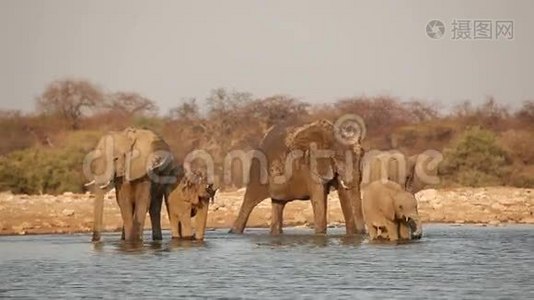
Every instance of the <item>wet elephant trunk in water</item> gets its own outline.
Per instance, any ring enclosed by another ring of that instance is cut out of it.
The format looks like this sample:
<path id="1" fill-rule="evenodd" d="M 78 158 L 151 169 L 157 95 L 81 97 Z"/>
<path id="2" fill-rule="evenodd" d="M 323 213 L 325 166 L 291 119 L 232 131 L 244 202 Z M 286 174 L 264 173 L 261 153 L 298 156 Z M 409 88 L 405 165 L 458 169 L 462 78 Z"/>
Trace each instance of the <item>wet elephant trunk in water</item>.
<path id="1" fill-rule="evenodd" d="M 414 216 L 416 217 L 411 217 L 408 222 L 408 224 L 411 230 L 411 238 L 414 239 L 420 239 L 422 236 L 422 224 L 421 220 L 419 216 Z"/>
<path id="2" fill-rule="evenodd" d="M 358 234 L 364 234 L 365 232 L 365 225 L 363 216 L 360 189 L 360 187 L 358 186 L 354 188 L 348 192 L 351 193 L 351 199 L 353 219 L 355 223 L 355 227 L 357 235 Z"/>
<path id="3" fill-rule="evenodd" d="M 196 210 L 197 210 L 195 218 L 195 239 L 198 240 L 203 240 L 204 238 L 206 228 L 208 212 L 209 204 L 209 200 L 207 201 L 202 200 L 199 206 L 197 206 Z"/>
<path id="4" fill-rule="evenodd" d="M 361 208 L 361 199 L 359 195 L 360 191 L 359 187 L 355 187 L 351 189 L 345 189 L 340 187 L 338 189 L 338 193 L 341 206 L 344 216 L 346 229 L 346 233 L 350 235 L 357 234 L 361 234 L 365 233 L 365 225 Z"/>
<path id="5" fill-rule="evenodd" d="M 351 169 L 349 169 L 351 173 L 351 181 L 348 185 L 350 188 L 344 192 L 349 195 L 352 213 L 352 217 L 354 224 L 354 230 L 351 234 L 365 234 L 365 224 L 363 215 L 361 193 L 361 186 L 362 178 L 361 165 L 364 152 L 358 143 L 357 145 L 352 148 L 352 160 L 348 160 L 345 162 L 351 164 Z"/>
<path id="6" fill-rule="evenodd" d="M 104 197 L 105 191 L 96 186 L 93 187 L 95 196 L 94 205 L 94 217 L 93 232 L 92 241 L 96 242 L 100 241 L 103 222 Z"/>

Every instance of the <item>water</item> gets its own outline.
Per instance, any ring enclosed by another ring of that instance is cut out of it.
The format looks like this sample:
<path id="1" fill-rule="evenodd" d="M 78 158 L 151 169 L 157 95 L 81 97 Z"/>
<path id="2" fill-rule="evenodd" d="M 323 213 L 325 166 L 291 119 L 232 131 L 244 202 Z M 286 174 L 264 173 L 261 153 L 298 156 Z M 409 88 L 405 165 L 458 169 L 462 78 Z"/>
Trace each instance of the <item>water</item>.
<path id="1" fill-rule="evenodd" d="M 344 238 L 342 229 L 330 229 L 328 236 L 314 236 L 311 230 L 289 229 L 283 237 L 270 237 L 264 229 L 248 230 L 245 235 L 231 235 L 222 230 L 208 232 L 205 242 L 170 241 L 168 233 L 162 243 L 145 242 L 141 247 L 122 244 L 117 234 L 104 235 L 104 243 L 94 245 L 87 234 L 72 235 L 0 237 L 0 298 L 18 297 L 27 298 L 79 298 L 132 299 L 138 298 L 163 299 L 189 298 L 304 299 L 389 299 L 396 298 L 415 299 L 420 298 L 443 299 L 534 299 L 534 226 L 478 227 L 472 226 L 426 225 L 423 240 L 403 244 L 369 243 L 366 239 Z"/>

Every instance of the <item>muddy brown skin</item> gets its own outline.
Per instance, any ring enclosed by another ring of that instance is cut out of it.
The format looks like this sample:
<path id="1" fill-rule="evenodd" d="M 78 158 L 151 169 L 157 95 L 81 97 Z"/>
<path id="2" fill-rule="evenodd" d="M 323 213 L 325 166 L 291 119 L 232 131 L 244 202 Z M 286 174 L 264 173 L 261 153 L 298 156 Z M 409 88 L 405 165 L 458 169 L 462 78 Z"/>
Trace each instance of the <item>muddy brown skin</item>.
<path id="1" fill-rule="evenodd" d="M 394 241 L 401 239 L 403 240 L 418 239 L 422 237 L 422 224 L 417 209 L 417 202 L 413 194 L 404 190 L 402 186 L 392 181 L 382 181 L 378 180 L 371 183 L 363 189 L 362 208 L 370 239 L 387 239 Z"/>
<path id="2" fill-rule="evenodd" d="M 360 170 L 360 161 L 363 154 L 360 145 L 360 140 L 349 146 L 341 144 L 335 139 L 332 124 L 324 119 L 316 122 L 297 126 L 290 126 L 284 124 L 277 125 L 270 129 L 262 141 L 259 150 L 263 152 L 267 158 L 269 166 L 261 166 L 257 159 L 253 159 L 250 170 L 250 176 L 243 202 L 238 215 L 230 231 L 232 233 L 243 233 L 249 216 L 254 208 L 266 198 L 271 198 L 272 208 L 271 235 L 282 234 L 283 222 L 283 210 L 287 203 L 296 200 L 310 200 L 313 207 L 315 234 L 326 234 L 327 222 L 327 196 L 331 188 L 337 188 L 346 226 L 347 235 L 365 232 L 361 209 L 360 188 L 361 175 Z M 279 183 L 274 179 L 278 175 L 283 174 L 283 166 L 288 154 L 293 150 L 302 150 L 304 156 L 293 161 L 292 176 L 283 183 Z M 316 159 L 317 167 L 313 168 L 308 155 L 311 143 L 316 143 L 318 149 L 334 150 L 334 156 L 327 158 Z M 340 164 L 344 159 L 345 151 L 351 151 L 353 159 L 352 177 L 350 181 L 343 181 L 348 172 L 340 172 Z M 268 182 L 261 182 L 260 171 L 267 172 Z"/>
<path id="3" fill-rule="evenodd" d="M 170 192 L 167 205 L 169 215 L 172 238 L 203 240 L 205 234 L 209 205 L 215 194 L 216 190 L 211 182 L 210 184 L 202 173 L 195 173 L 190 176 L 182 176 L 179 182 Z M 192 218 L 195 217 L 195 230 L 193 233 Z"/>
<path id="4" fill-rule="evenodd" d="M 92 241 L 100 241 L 103 221 L 103 203 L 105 193 L 115 187 L 117 201 L 120 208 L 124 225 L 123 239 L 130 241 L 140 240 L 147 212 L 149 211 L 152 225 L 152 236 L 154 240 L 162 240 L 160 216 L 163 199 L 167 197 L 166 190 L 167 183 L 160 183 L 153 180 L 149 175 L 170 176 L 173 170 L 172 162 L 173 157 L 164 153 L 170 154 L 168 145 L 152 131 L 134 128 L 128 128 L 122 131 L 110 132 L 100 139 L 96 147 L 91 165 L 91 170 L 94 176 L 87 186 L 95 194 L 94 211 L 94 224 Z M 162 155 L 154 155 L 157 151 L 162 151 Z M 135 154 L 130 155 L 135 148 Z"/>

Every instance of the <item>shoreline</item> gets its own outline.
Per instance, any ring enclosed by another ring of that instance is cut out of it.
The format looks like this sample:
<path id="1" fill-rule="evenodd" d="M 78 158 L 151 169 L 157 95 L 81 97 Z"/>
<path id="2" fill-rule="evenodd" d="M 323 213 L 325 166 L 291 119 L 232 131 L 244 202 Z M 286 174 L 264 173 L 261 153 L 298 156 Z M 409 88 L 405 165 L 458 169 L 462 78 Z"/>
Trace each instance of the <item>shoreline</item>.
<path id="1" fill-rule="evenodd" d="M 500 228 L 519 226 L 533 226 L 534 230 L 534 223 L 500 223 L 496 224 L 480 223 L 454 223 L 432 222 L 424 222 L 424 225 L 439 225 L 455 227 L 469 226 L 478 227 L 502 227 Z M 85 234 L 89 236 L 92 234 L 92 230 L 88 231 L 65 231 L 57 232 L 53 231 L 47 232 L 27 232 L 23 234 L 17 233 L 10 233 L 0 234 L 0 238 L 4 237 L 23 236 L 37 236 L 60 235 L 80 235 Z M 288 226 L 283 229 L 299 229 L 306 228 L 311 230 L 314 227 L 306 225 L 298 225 L 296 226 Z M 230 229 L 230 227 L 210 227 L 205 230 L 208 232 L 223 229 Z M 144 229 L 144 236 L 150 240 L 150 229 Z M 120 230 L 113 230 L 111 231 L 102 231 L 102 234 L 120 233 Z M 337 224 L 334 226 L 329 225 L 327 229 L 338 228 L 344 228 L 344 223 L 339 226 Z M 245 229 L 268 229 L 268 226 L 261 226 L 259 227 L 248 227 Z M 170 232 L 170 228 L 162 228 L 163 232 Z"/>
<path id="2" fill-rule="evenodd" d="M 486 187 L 482 188 L 456 188 L 423 190 L 417 194 L 419 213 L 424 223 L 438 224 L 492 226 L 505 226 L 515 224 L 534 224 L 534 189 L 526 189 L 506 187 Z M 91 233 L 93 221 L 93 196 L 87 193 L 81 194 L 65 193 L 61 195 L 16 195 L 9 193 L 0 193 L 0 236 Z M 217 194 L 214 205 L 210 205 L 207 228 L 229 228 L 237 215 L 245 189 L 231 192 L 221 192 Z M 313 214 L 310 201 L 294 201 L 287 204 L 284 214 L 284 227 L 309 227 L 313 222 Z M 115 201 L 114 192 L 106 194 L 105 200 L 103 232 L 120 232 L 122 224 L 119 208 Z M 271 210 L 270 201 L 265 200 L 256 207 L 250 217 L 247 228 L 266 228 L 270 225 Z M 329 227 L 344 227 L 344 221 L 336 192 L 329 193 L 328 212 Z M 166 209 L 162 208 L 162 229 L 169 229 Z M 150 223 L 147 215 L 145 229 L 150 229 Z"/>

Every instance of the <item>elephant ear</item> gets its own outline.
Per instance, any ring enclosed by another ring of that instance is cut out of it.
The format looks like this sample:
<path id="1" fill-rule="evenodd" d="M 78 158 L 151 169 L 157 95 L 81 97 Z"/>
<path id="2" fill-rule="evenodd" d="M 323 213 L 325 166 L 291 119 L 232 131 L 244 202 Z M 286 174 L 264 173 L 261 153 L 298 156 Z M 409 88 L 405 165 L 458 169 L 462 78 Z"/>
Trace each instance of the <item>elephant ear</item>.
<path id="1" fill-rule="evenodd" d="M 95 149 L 95 158 L 92 162 L 90 168 L 92 178 L 98 186 L 107 185 L 112 181 L 114 177 L 120 177 L 124 176 L 125 170 L 125 152 L 129 151 L 131 144 L 127 138 L 120 132 L 110 131 L 100 139 Z"/>
<path id="2" fill-rule="evenodd" d="M 143 129 L 127 128 L 124 133 L 132 143 L 130 151 L 126 153 L 126 179 L 130 181 L 138 179 L 156 170 L 163 165 L 168 165 L 172 160 L 169 147 L 161 137 L 149 130 Z"/>
<path id="3" fill-rule="evenodd" d="M 309 161 L 311 149 L 318 150 L 328 150 L 332 151 L 335 147 L 334 127 L 332 123 L 327 120 L 322 119 L 299 127 L 293 128 L 289 131 L 284 141 L 289 151 L 301 150 L 304 154 L 304 160 L 308 163 Z M 333 159 L 335 152 L 331 152 L 328 157 L 324 157 L 323 154 L 317 157 L 319 158 L 316 162 L 316 169 L 311 170 L 319 179 L 330 180 L 334 178 Z"/>
<path id="4" fill-rule="evenodd" d="M 199 170 L 192 170 L 183 177 L 181 186 L 182 192 L 184 196 L 184 201 L 189 202 L 195 205 L 198 204 L 198 191 L 199 185 L 204 186 L 203 182 L 205 181 L 205 177 L 203 173 Z"/>
<path id="5" fill-rule="evenodd" d="M 389 220 L 396 220 L 396 214 L 398 211 L 399 207 L 402 203 L 405 191 L 404 191 L 402 186 L 395 182 L 389 181 L 384 184 L 384 188 L 386 189 L 387 198 L 387 202 L 385 204 L 383 208 L 383 212 Z"/>
<path id="6" fill-rule="evenodd" d="M 285 143 L 289 150 L 298 150 L 305 151 L 309 149 L 311 144 L 316 144 L 318 149 L 332 149 L 335 142 L 334 133 L 333 135 L 334 128 L 333 124 L 327 120 L 323 119 L 298 127 L 292 128 L 288 133 L 285 139 Z"/>

